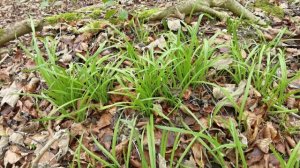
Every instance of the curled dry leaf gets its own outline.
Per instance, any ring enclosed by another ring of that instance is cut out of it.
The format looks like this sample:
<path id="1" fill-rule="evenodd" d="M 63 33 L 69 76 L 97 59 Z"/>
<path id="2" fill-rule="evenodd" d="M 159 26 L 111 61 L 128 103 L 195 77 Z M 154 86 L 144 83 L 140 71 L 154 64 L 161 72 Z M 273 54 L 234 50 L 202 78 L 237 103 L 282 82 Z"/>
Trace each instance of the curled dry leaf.
<path id="1" fill-rule="evenodd" d="M 244 92 L 247 82 L 246 80 L 242 80 L 239 84 L 237 88 L 235 89 L 233 93 L 230 94 L 236 102 L 238 99 Z M 225 96 L 221 101 L 218 102 L 219 105 L 219 103 L 222 104 L 224 105 L 222 106 L 233 107 L 232 103 L 228 100 L 227 99 Z"/>
<path id="2" fill-rule="evenodd" d="M 84 133 L 86 129 L 81 123 L 74 123 L 71 125 L 70 132 L 73 136 L 81 135 L 84 134 Z"/>
<path id="3" fill-rule="evenodd" d="M 291 109 L 295 107 L 294 106 L 296 103 L 296 99 L 292 97 L 288 97 L 287 102 L 287 107 Z"/>
<path id="4" fill-rule="evenodd" d="M 161 37 L 150 43 L 146 48 L 151 49 L 155 49 L 153 48 L 159 47 L 160 49 L 164 49 L 165 48 L 167 44 L 165 39 L 164 36 L 161 36 Z"/>
<path id="5" fill-rule="evenodd" d="M 300 79 L 297 79 L 295 80 L 291 82 L 290 81 L 289 87 L 292 88 L 296 89 L 300 89 Z"/>
<path id="6" fill-rule="evenodd" d="M 233 58 L 221 58 L 223 59 L 218 59 L 218 60 L 214 62 L 212 66 L 217 70 L 219 70 L 228 69 L 230 64 L 232 64 L 233 60 Z"/>
<path id="7" fill-rule="evenodd" d="M 246 129 L 246 135 L 248 139 L 248 140 L 250 143 L 254 141 L 256 138 L 259 130 L 258 126 L 259 126 L 262 120 L 262 115 L 256 115 L 255 113 L 246 111 L 245 110 L 244 114 L 247 126 Z"/>
<path id="8" fill-rule="evenodd" d="M 263 137 L 265 138 L 269 138 L 273 140 L 277 135 L 277 130 L 276 130 L 271 122 L 267 122 L 266 126 L 264 128 L 263 133 Z"/>
<path id="9" fill-rule="evenodd" d="M 225 97 L 225 95 L 221 88 L 219 87 L 214 87 L 213 90 L 213 95 L 216 99 L 220 99 Z M 223 88 L 225 90 L 229 92 L 229 93 L 233 93 L 236 88 L 236 85 L 234 84 L 225 84 Z"/>
<path id="10" fill-rule="evenodd" d="M 0 140 L 0 155 L 1 157 L 4 153 L 9 144 L 9 137 L 5 136 L 2 136 Z"/>
<path id="11" fill-rule="evenodd" d="M 184 166 L 191 168 L 197 168 L 196 162 L 195 161 L 193 157 L 191 155 L 189 159 L 190 160 L 185 160 L 184 162 Z"/>
<path id="12" fill-rule="evenodd" d="M 296 145 L 296 143 L 290 136 L 286 136 L 287 143 L 288 143 L 290 147 L 294 148 Z"/>
<path id="13" fill-rule="evenodd" d="M 58 160 L 65 155 L 68 151 L 69 147 L 68 148 L 70 139 L 69 134 L 68 132 L 64 132 L 60 139 L 58 141 L 59 152 L 55 155 L 57 155 L 57 160 Z"/>
<path id="14" fill-rule="evenodd" d="M 109 113 L 103 113 L 101 116 L 101 117 L 97 123 L 97 129 L 101 129 L 111 124 L 112 119 L 112 115 Z"/>
<path id="15" fill-rule="evenodd" d="M 269 138 L 265 138 L 263 139 L 259 139 L 256 143 L 258 147 L 262 152 L 267 153 L 269 152 L 269 145 L 271 144 L 272 140 Z"/>
<path id="16" fill-rule="evenodd" d="M 10 150 L 9 150 L 5 153 L 4 160 L 4 164 L 6 168 L 8 164 L 11 164 L 12 165 L 16 163 L 22 158 L 21 155 L 18 154 Z"/>
<path id="17" fill-rule="evenodd" d="M 247 155 L 247 163 L 248 165 L 252 165 L 257 162 L 261 160 L 262 159 L 264 155 L 262 151 L 256 147 L 248 154 Z"/>
<path id="18" fill-rule="evenodd" d="M 22 92 L 21 91 L 21 88 L 18 87 L 16 83 L 17 82 L 13 82 L 10 87 L 3 89 L 0 91 L 0 97 L 3 97 L 1 102 L 1 106 L 3 106 L 5 103 L 12 107 L 14 107 L 19 99 L 19 97 L 18 93 Z"/>
<path id="19" fill-rule="evenodd" d="M 181 29 L 181 21 L 178 19 L 169 19 L 167 22 L 168 28 L 172 31 L 177 31 Z"/>
<path id="20" fill-rule="evenodd" d="M 24 90 L 27 92 L 31 93 L 35 92 L 37 88 L 40 81 L 40 79 L 35 77 L 33 77 L 25 87 Z"/>
<path id="21" fill-rule="evenodd" d="M 204 162 L 203 157 L 202 146 L 201 144 L 196 142 L 197 143 L 194 143 L 192 147 L 192 151 L 194 158 L 195 161 L 199 167 L 204 167 Z"/>
<path id="22" fill-rule="evenodd" d="M 164 157 L 161 156 L 161 154 L 158 154 L 158 164 L 159 168 L 167 168 L 167 163 Z"/>
<path id="23" fill-rule="evenodd" d="M 125 140 L 123 141 L 117 145 L 116 144 L 115 150 L 117 158 L 121 159 L 122 157 L 123 152 L 125 151 L 128 145 L 129 140 L 128 142 L 128 140 Z"/>
<path id="24" fill-rule="evenodd" d="M 185 100 L 189 100 L 191 96 L 192 92 L 190 88 L 189 88 L 185 90 L 183 94 L 183 99 Z"/>
<path id="25" fill-rule="evenodd" d="M 20 133 L 14 132 L 10 135 L 9 140 L 9 142 L 13 144 L 22 145 L 24 145 L 24 136 Z"/>

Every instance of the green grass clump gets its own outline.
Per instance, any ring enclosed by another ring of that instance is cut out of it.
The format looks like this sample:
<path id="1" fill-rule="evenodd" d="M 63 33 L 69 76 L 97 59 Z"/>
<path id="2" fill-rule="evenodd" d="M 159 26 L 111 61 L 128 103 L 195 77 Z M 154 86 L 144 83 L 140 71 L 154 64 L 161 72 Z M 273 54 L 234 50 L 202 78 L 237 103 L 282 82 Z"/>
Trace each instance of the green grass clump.
<path id="1" fill-rule="evenodd" d="M 60 22 L 70 22 L 78 20 L 84 17 L 83 16 L 83 15 L 79 13 L 64 13 L 62 14 L 56 15 L 48 17 L 47 16 L 45 20 L 49 23 L 52 24 L 54 24 Z"/>
<path id="2" fill-rule="evenodd" d="M 254 5 L 256 5 L 254 6 L 260 8 L 269 14 L 273 15 L 274 16 L 278 16 L 276 17 L 282 18 L 284 17 L 284 13 L 283 9 L 276 5 L 271 4 L 268 0 L 256 0 Z"/>
<path id="3" fill-rule="evenodd" d="M 85 109 L 90 108 L 91 103 L 95 102 L 95 103 L 99 102 L 104 105 L 108 99 L 108 92 L 111 87 L 114 80 L 114 71 L 109 68 L 113 66 L 117 68 L 116 62 L 112 62 L 108 64 L 103 65 L 103 62 L 107 61 L 110 56 L 103 57 L 99 59 L 98 56 L 100 52 L 104 50 L 104 45 L 101 45 L 97 52 L 93 56 L 88 56 L 84 63 L 71 63 L 67 69 L 61 67 L 56 63 L 58 59 L 55 54 L 56 48 L 56 44 L 48 40 L 44 40 L 44 45 L 47 51 L 48 60 L 44 59 L 38 48 L 35 48 L 36 53 L 33 57 L 38 67 L 37 69 L 45 81 L 48 87 L 44 92 L 47 99 L 55 105 L 59 107 L 64 105 L 65 112 L 62 112 L 65 117 L 70 117 L 74 118 L 79 121 L 85 120 Z M 76 111 L 77 109 L 76 115 L 72 115 L 66 112 L 70 108 Z M 68 103 L 68 105 L 64 104 Z"/>
<path id="4" fill-rule="evenodd" d="M 108 100 L 108 92 L 112 85 L 114 78 L 115 71 L 112 67 L 118 68 L 119 64 L 117 59 L 108 63 L 103 63 L 114 57 L 109 55 L 99 58 L 99 54 L 105 49 L 105 43 L 99 45 L 98 50 L 92 55 L 86 55 L 86 57 L 82 57 L 83 62 L 75 62 L 69 64 L 68 68 L 64 68 L 58 65 L 57 63 L 59 59 L 56 55 L 57 49 L 56 49 L 58 42 L 47 37 L 42 41 L 46 50 L 46 58 L 45 60 L 44 55 L 38 46 L 36 37 L 33 34 L 33 43 L 34 55 L 24 48 L 27 54 L 33 58 L 37 66 L 37 70 L 45 81 L 48 87 L 43 93 L 44 97 L 54 105 L 61 108 L 62 117 L 69 117 L 78 121 L 84 120 L 86 116 L 85 110 L 92 107 L 93 103 L 105 104 Z M 72 110 L 71 114 L 68 110 Z"/>
<path id="5" fill-rule="evenodd" d="M 134 88 L 135 94 L 129 94 L 132 100 L 131 104 L 131 108 L 144 112 L 148 115 L 152 113 L 153 103 L 155 99 L 156 101 L 160 97 L 167 98 L 171 96 L 170 91 L 168 87 L 168 74 L 173 73 L 167 70 L 169 65 L 170 67 L 170 62 L 166 62 L 165 56 L 161 56 L 157 59 L 153 50 L 144 53 L 143 56 L 139 55 L 134 49 L 132 45 L 128 44 L 126 53 L 125 58 L 133 63 L 133 69 L 122 70 L 127 73 L 124 77 L 126 81 L 130 81 L 134 86 L 133 90 Z"/>

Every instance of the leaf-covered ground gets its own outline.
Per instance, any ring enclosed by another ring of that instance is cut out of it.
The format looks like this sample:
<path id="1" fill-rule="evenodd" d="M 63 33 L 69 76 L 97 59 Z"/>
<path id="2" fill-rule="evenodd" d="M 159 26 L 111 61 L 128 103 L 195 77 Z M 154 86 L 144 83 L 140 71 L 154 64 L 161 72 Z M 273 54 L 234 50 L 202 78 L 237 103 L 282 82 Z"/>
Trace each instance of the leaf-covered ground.
<path id="1" fill-rule="evenodd" d="M 137 18 L 138 12 L 157 7 L 165 7 L 177 2 L 155 1 L 132 1 L 120 0 L 120 2 L 78 1 L 2 1 L 0 28 L 4 28 L 10 23 L 20 21 L 30 15 L 35 18 L 62 13 L 67 14 L 54 16 L 58 23 L 45 27 L 42 31 L 27 35 L 0 48 L 1 109 L 0 114 L 0 165 L 4 167 L 194 167 L 299 167 L 300 130 L 300 29 L 299 2 L 266 0 L 241 2 L 257 15 L 266 20 L 270 26 L 262 28 L 245 22 L 237 18 L 224 22 L 199 14 L 184 17 L 180 14 L 160 21 L 150 22 Z M 102 3 L 101 7 L 94 9 L 87 9 L 78 18 L 66 12 L 97 3 Z"/>

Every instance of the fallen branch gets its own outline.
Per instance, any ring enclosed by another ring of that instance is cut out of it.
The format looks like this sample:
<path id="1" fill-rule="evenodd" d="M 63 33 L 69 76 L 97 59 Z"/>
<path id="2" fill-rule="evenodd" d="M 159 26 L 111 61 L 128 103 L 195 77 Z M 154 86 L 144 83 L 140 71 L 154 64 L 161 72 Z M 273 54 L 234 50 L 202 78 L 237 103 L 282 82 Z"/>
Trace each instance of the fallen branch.
<path id="1" fill-rule="evenodd" d="M 0 35 L 0 46 L 1 46 L 10 41 L 16 39 L 14 38 L 19 37 L 25 34 L 32 32 L 32 30 L 30 20 L 25 20 L 20 22 L 13 24 L 15 25 L 10 26 L 2 31 Z M 44 25 L 43 19 L 39 20 L 35 20 L 34 22 L 36 31 L 37 30 L 41 30 Z"/>

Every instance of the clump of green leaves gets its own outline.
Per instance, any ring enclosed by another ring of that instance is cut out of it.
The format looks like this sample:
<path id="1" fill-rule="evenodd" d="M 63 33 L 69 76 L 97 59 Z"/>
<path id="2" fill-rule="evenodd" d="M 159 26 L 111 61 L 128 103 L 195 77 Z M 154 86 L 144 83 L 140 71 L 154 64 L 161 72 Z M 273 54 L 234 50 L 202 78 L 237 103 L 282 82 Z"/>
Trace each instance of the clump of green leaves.
<path id="1" fill-rule="evenodd" d="M 59 107 L 63 107 L 61 113 L 64 115 L 61 117 L 70 117 L 79 121 L 85 120 L 85 109 L 90 108 L 93 102 L 104 104 L 108 101 L 108 92 L 111 87 L 114 80 L 113 75 L 114 77 L 115 71 L 112 67 L 116 68 L 120 65 L 117 58 L 115 61 L 111 61 L 107 63 L 109 58 L 114 58 L 110 55 L 98 58 L 99 54 L 105 49 L 105 43 L 101 44 L 96 52 L 92 56 L 87 55 L 83 62 L 78 62 L 70 63 L 68 68 L 63 68 L 57 64 L 58 58 L 56 55 L 57 49 L 56 49 L 58 42 L 47 37 L 43 41 L 46 53 L 43 53 L 40 49 L 37 43 L 37 39 L 33 35 L 33 45 L 34 53 L 32 54 L 24 48 L 28 55 L 30 55 L 34 60 L 37 66 L 37 70 L 45 81 L 48 87 L 43 93 L 48 101 Z M 73 109 L 74 114 L 67 113 L 69 109 Z M 43 58 L 45 54 L 47 58 Z"/>

